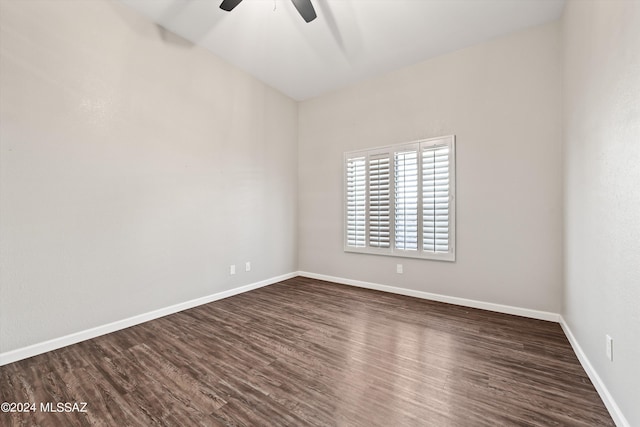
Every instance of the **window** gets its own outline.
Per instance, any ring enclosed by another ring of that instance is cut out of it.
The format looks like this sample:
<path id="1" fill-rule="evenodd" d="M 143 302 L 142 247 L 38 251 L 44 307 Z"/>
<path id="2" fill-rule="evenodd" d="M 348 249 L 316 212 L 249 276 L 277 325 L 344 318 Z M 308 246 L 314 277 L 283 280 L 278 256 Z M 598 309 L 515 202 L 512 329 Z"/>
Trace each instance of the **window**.
<path id="1" fill-rule="evenodd" d="M 455 261 L 455 136 L 446 136 L 405 144 L 349 153 L 345 153 L 345 228 L 344 251 L 353 252 Z"/>

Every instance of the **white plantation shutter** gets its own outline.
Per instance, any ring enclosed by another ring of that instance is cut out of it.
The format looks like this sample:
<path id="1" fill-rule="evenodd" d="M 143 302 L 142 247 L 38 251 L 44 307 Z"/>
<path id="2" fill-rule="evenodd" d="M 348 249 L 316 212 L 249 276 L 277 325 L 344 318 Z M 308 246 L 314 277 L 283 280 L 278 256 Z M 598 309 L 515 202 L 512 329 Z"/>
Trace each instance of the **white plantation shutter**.
<path id="1" fill-rule="evenodd" d="M 403 250 L 418 250 L 418 184 L 419 180 L 418 173 L 418 151 L 415 150 L 396 152 L 394 156 L 395 200 L 394 206 L 395 210 L 395 248 Z"/>
<path id="2" fill-rule="evenodd" d="M 423 250 L 431 252 L 449 252 L 449 201 L 450 197 L 449 164 L 449 147 L 445 145 L 434 145 L 436 146 L 425 147 L 422 152 L 422 183 L 423 195 L 422 199 L 423 217 Z"/>
<path id="3" fill-rule="evenodd" d="M 344 251 L 397 256 L 455 261 L 455 144 L 454 135 L 399 145 L 355 152 L 345 153 L 345 228 Z"/>
<path id="4" fill-rule="evenodd" d="M 365 156 L 348 159 L 346 167 L 347 180 L 347 186 L 346 190 L 347 194 L 347 246 L 356 247 L 365 247 L 366 213 L 366 165 Z"/>
<path id="5" fill-rule="evenodd" d="M 369 158 L 369 213 L 368 218 L 369 244 L 371 247 L 384 248 L 390 248 L 390 159 L 388 153 L 378 155 L 374 155 Z"/>

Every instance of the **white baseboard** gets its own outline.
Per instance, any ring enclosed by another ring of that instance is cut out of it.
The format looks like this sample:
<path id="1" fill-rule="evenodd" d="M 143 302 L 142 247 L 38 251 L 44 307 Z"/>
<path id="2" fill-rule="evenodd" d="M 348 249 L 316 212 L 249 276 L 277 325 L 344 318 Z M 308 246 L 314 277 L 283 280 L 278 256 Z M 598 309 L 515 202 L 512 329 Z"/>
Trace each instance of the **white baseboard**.
<path id="1" fill-rule="evenodd" d="M 629 427 L 631 426 L 623 414 L 600 377 L 589 360 L 570 329 L 564 318 L 560 315 L 560 324 L 575 353 L 583 368 L 589 377 L 613 419 L 617 427 Z"/>
<path id="2" fill-rule="evenodd" d="M 589 377 L 612 417 L 618 427 L 631 427 L 601 379 L 595 370 L 562 316 L 556 313 L 535 310 L 480 301 L 425 292 L 379 284 L 301 271 L 294 273 L 290 273 L 174 305 L 68 335 L 7 352 L 0 353 L 0 366 L 11 363 L 116 331 L 208 303 L 236 295 L 298 276 L 312 278 L 347 285 L 453 304 L 554 322 L 559 322 L 582 366 Z"/>
<path id="3" fill-rule="evenodd" d="M 361 281 L 307 272 L 299 271 L 298 275 L 305 277 L 328 281 L 353 286 L 397 294 L 446 303 L 463 306 L 482 309 L 496 312 L 555 322 L 559 322 L 559 314 L 555 313 L 486 302 L 420 291 Z"/>
<path id="4" fill-rule="evenodd" d="M 152 320 L 172 314 L 204 304 L 219 300 L 282 281 L 295 277 L 298 273 L 290 273 L 218 293 L 195 299 L 117 321 L 107 324 L 28 346 L 0 354 L 0 366 L 8 364 L 40 354 L 123 329 Z"/>

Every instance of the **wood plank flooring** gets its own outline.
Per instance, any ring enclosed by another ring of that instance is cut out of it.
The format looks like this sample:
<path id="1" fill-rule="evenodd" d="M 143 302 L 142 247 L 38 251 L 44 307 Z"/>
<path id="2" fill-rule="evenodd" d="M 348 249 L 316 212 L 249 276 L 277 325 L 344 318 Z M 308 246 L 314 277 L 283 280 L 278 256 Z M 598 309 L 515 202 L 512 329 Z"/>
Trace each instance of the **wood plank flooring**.
<path id="1" fill-rule="evenodd" d="M 87 402 L 87 413 L 44 412 L 0 414 L 1 426 L 150 426 L 542 426 L 611 426 L 615 425 L 557 324 L 345 286 L 299 277 L 18 362 L 0 368 L 0 402 Z"/>

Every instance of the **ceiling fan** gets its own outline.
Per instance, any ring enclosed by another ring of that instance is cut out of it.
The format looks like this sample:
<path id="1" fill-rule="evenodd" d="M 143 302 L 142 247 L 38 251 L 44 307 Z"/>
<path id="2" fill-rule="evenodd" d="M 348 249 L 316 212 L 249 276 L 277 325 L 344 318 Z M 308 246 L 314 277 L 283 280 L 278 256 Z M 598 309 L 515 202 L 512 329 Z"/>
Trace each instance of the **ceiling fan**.
<path id="1" fill-rule="evenodd" d="M 313 6 L 310 0 L 291 0 L 297 10 L 304 20 L 308 23 L 315 19 L 317 16 Z M 221 10 L 229 11 L 233 10 L 242 0 L 223 0 L 220 6 Z"/>

